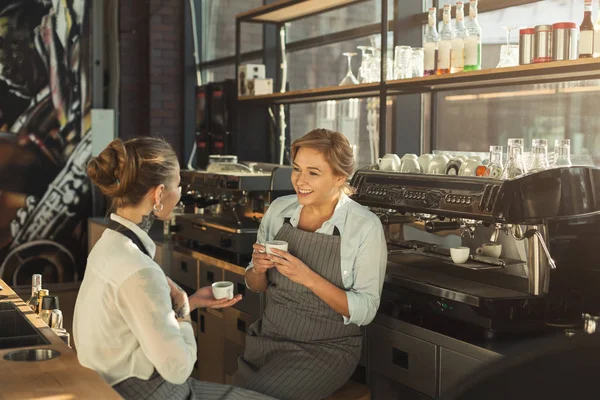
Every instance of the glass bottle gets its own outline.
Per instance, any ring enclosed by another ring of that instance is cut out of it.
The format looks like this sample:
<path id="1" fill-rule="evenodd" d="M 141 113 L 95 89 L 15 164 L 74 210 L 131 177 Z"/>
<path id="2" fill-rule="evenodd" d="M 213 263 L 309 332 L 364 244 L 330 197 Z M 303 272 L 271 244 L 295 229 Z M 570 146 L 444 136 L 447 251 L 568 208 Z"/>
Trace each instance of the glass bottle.
<path id="1" fill-rule="evenodd" d="M 429 8 L 428 25 L 424 40 L 424 76 L 435 75 L 436 71 L 436 66 L 438 46 L 439 37 L 436 25 L 436 8 L 434 7 Z"/>
<path id="2" fill-rule="evenodd" d="M 593 56 L 594 50 L 594 25 L 592 21 L 592 0 L 585 0 L 584 11 L 584 18 L 580 27 L 579 50 L 579 58 L 589 58 Z"/>
<path id="3" fill-rule="evenodd" d="M 597 18 L 598 18 L 594 26 L 594 38 L 593 53 L 593 57 L 596 58 L 600 57 L 600 2 L 598 2 L 597 14 Z"/>
<path id="4" fill-rule="evenodd" d="M 45 296 L 42 300 L 41 308 L 39 314 L 40 318 L 49 326 L 51 325 L 51 320 L 52 310 L 59 308 L 58 296 Z"/>
<path id="5" fill-rule="evenodd" d="M 524 164 L 522 155 L 523 151 L 522 146 L 514 142 L 510 148 L 510 152 L 508 160 L 506 165 L 503 170 L 502 175 L 502 179 L 510 179 L 515 178 L 524 174 L 527 172 L 526 168 Z"/>
<path id="6" fill-rule="evenodd" d="M 451 26 L 451 9 L 449 4 L 445 4 L 443 10 L 443 25 L 439 35 L 440 39 L 438 53 L 438 59 L 437 74 L 440 75 L 450 73 L 451 65 L 452 40 L 454 37 L 454 33 Z"/>
<path id="7" fill-rule="evenodd" d="M 464 19 L 464 6 L 463 2 L 456 2 L 456 23 L 454 33 L 454 38 L 452 39 L 451 60 L 451 73 L 463 72 L 464 63 L 464 42 L 467 35 Z"/>
<path id="8" fill-rule="evenodd" d="M 484 176 L 496 179 L 500 179 L 502 177 L 503 167 L 503 163 L 502 159 L 503 155 L 503 146 L 490 146 L 489 164 L 487 166 L 485 171 Z"/>
<path id="9" fill-rule="evenodd" d="M 38 302 L 37 309 L 34 311 L 38 314 L 40 313 L 43 300 L 44 297 L 49 296 L 49 290 L 45 289 L 40 289 L 38 292 Z"/>
<path id="10" fill-rule="evenodd" d="M 532 158 L 530 167 L 530 171 L 539 171 L 544 170 L 549 168 L 547 149 L 548 148 L 546 139 L 532 139 Z"/>
<path id="11" fill-rule="evenodd" d="M 467 35 L 464 46 L 464 71 L 481 70 L 482 48 L 482 29 L 478 22 L 477 17 L 478 12 L 477 8 L 478 4 L 478 0 L 470 0 L 469 13 L 469 18 L 466 23 Z"/>
<path id="12" fill-rule="evenodd" d="M 32 286 L 31 297 L 27 300 L 26 305 L 30 307 L 33 311 L 37 311 L 38 307 L 38 293 L 42 287 L 42 274 L 32 274 Z"/>
<path id="13" fill-rule="evenodd" d="M 562 140 L 556 140 L 555 142 L 554 157 L 553 166 L 557 167 L 566 166 L 572 166 L 570 155 L 570 139 L 564 139 Z"/>

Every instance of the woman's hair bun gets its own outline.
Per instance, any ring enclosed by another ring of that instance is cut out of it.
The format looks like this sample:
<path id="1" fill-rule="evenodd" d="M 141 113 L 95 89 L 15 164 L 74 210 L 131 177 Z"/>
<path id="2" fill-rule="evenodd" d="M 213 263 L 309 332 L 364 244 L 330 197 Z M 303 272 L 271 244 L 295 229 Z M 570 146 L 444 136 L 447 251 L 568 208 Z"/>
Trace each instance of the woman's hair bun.
<path id="1" fill-rule="evenodd" d="M 91 180 L 100 190 L 103 194 L 112 198 L 112 208 L 139 204 L 150 189 L 162 184 L 171 184 L 176 173 L 179 169 L 179 163 L 175 152 L 169 143 L 159 138 L 151 137 L 138 137 L 124 142 L 120 138 L 113 141 L 96 157 L 91 158 L 87 167 L 87 173 Z"/>
<path id="2" fill-rule="evenodd" d="M 88 164 L 87 169 L 88 175 L 94 184 L 98 186 L 102 193 L 108 196 L 116 198 L 122 197 L 128 190 L 128 186 L 135 181 L 137 173 L 137 162 L 135 149 L 131 149 L 133 154 L 129 154 L 127 150 L 127 145 L 120 139 L 116 139 L 109 144 L 97 157 L 93 157 Z M 129 167 L 129 163 L 134 164 Z"/>

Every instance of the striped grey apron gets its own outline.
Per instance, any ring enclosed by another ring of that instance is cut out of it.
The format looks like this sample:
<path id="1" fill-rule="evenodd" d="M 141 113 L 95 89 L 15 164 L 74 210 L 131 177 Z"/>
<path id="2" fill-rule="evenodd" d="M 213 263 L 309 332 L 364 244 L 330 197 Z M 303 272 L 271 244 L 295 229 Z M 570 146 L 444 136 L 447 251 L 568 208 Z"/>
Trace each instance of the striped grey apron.
<path id="1" fill-rule="evenodd" d="M 270 399 L 268 396 L 231 386 L 208 382 L 199 381 L 190 377 L 182 384 L 173 384 L 167 381 L 155 370 L 148 380 L 144 380 L 136 377 L 129 378 L 113 386 L 113 389 L 119 393 L 125 400 L 243 400 L 266 400 Z M 142 252 L 150 257 L 150 254 L 136 234 L 128 228 L 114 221 L 110 221 L 108 228 L 116 231 L 131 239 Z"/>
<path id="2" fill-rule="evenodd" d="M 154 371 L 153 375 L 147 380 L 136 378 L 129 378 L 113 386 L 113 389 L 119 393 L 125 400 L 267 400 L 272 398 L 264 395 L 228 385 L 219 384 L 210 382 L 200 381 L 189 377 L 186 382 L 178 385 L 170 383 L 160 376 L 158 372 Z"/>
<path id="3" fill-rule="evenodd" d="M 330 395 L 346 383 L 355 370 L 360 358 L 362 341 L 361 328 L 354 324 L 345 325 L 341 316 L 305 286 L 295 283 L 283 275 L 274 267 L 267 272 L 270 285 L 266 293 L 266 308 L 261 319 L 249 327 L 244 355 L 238 358 L 238 369 L 232 384 L 284 400 L 320 400 Z M 274 239 L 288 242 L 289 252 L 301 260 L 314 271 L 344 291 L 341 270 L 341 243 L 338 229 L 331 235 L 309 232 L 294 228 L 287 218 Z"/>

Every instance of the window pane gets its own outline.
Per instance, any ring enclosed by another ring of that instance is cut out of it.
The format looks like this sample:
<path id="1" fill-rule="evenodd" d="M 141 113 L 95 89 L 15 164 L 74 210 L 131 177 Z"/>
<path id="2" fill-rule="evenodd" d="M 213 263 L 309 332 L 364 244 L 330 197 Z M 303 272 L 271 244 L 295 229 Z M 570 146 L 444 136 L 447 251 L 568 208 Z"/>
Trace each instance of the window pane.
<path id="1" fill-rule="evenodd" d="M 235 55 L 235 16 L 240 13 L 262 6 L 263 0 L 202 0 L 202 21 L 201 25 L 202 33 L 200 40 L 202 48 L 202 61 L 208 61 L 229 56 Z M 243 23 L 241 26 L 241 53 L 262 49 L 263 27 L 261 24 L 253 24 Z"/>
<path id="2" fill-rule="evenodd" d="M 354 149 L 355 161 L 357 167 L 363 166 L 375 163 L 378 157 L 379 135 L 379 99 L 375 98 L 354 99 L 290 105 L 290 129 L 292 142 L 315 128 L 323 128 L 338 131 L 346 136 Z"/>
<path id="3" fill-rule="evenodd" d="M 437 106 L 438 116 L 436 123 L 436 137 L 432 149 L 441 150 L 466 151 L 487 151 L 490 145 L 506 145 L 508 138 L 524 138 L 526 150 L 531 147 L 531 140 L 535 138 L 544 138 L 548 140 L 549 151 L 553 151 L 554 141 L 558 139 L 571 139 L 571 151 L 574 156 L 573 162 L 600 164 L 600 122 L 597 116 L 597 105 L 600 100 L 600 80 L 516 86 L 447 92 L 438 94 Z"/>
<path id="4" fill-rule="evenodd" d="M 287 43 L 336 32 L 348 30 L 359 27 L 381 22 L 381 0 L 370 0 L 345 7 L 344 7 L 291 22 L 287 24 Z M 393 0 L 388 0 L 388 19 L 392 19 L 393 15 Z"/>
<path id="5" fill-rule="evenodd" d="M 349 51 L 357 54 L 352 58 L 352 73 L 357 79 L 361 60 L 361 52 L 356 46 L 371 46 L 379 48 L 381 41 L 381 35 L 372 35 L 372 36 L 299 51 L 288 53 L 287 59 L 288 63 L 288 80 L 290 90 L 300 90 L 339 85 L 348 72 L 348 58 L 342 54 Z M 393 57 L 392 42 L 393 32 L 388 33 L 388 58 Z"/>

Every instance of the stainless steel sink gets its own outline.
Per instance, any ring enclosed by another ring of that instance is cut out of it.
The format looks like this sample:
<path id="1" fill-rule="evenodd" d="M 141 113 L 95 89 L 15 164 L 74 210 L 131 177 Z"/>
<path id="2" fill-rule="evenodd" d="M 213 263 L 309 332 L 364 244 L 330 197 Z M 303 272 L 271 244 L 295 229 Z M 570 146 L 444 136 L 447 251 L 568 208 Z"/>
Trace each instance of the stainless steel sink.
<path id="1" fill-rule="evenodd" d="M 4 349 L 44 345 L 49 344 L 49 342 L 30 322 L 23 312 L 16 307 L 12 302 L 0 302 L 0 349 Z"/>

